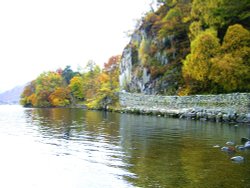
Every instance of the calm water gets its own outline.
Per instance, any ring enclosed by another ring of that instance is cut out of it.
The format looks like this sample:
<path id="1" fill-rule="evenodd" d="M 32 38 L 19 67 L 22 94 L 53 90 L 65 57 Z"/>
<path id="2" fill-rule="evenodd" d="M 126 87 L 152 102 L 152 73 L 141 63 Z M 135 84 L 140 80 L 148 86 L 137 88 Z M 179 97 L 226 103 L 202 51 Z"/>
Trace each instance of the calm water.
<path id="1" fill-rule="evenodd" d="M 250 187 L 250 151 L 241 151 L 234 154 L 225 153 L 212 146 L 217 145 L 224 146 L 227 141 L 231 140 L 240 145 L 240 137 L 250 137 L 250 125 L 245 125 L 236 127 L 233 125 L 208 123 L 166 118 L 90 111 L 78 109 L 25 109 L 18 106 L 0 106 L 0 187 L 9 188 L 9 187 L 42 188 L 58 187 L 63 188 L 88 188 L 95 187 L 99 188 L 146 187 L 165 187 L 204 188 L 208 187 L 215 188 L 230 187 L 237 188 Z M 241 154 L 246 160 L 242 163 L 232 163 L 230 157 Z"/>

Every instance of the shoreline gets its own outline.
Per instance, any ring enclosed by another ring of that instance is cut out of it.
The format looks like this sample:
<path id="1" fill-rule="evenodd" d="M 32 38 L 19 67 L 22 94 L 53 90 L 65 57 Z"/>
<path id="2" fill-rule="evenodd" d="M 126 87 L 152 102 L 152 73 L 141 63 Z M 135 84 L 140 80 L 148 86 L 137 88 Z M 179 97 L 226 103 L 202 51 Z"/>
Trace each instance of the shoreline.
<path id="1" fill-rule="evenodd" d="M 217 122 L 234 123 L 243 123 L 250 124 L 250 93 L 234 93 L 230 94 L 208 95 L 179 96 L 169 96 L 147 95 L 130 93 L 124 92 L 120 92 L 119 95 L 121 108 L 118 110 L 122 113 L 142 114 L 147 115 L 153 115 L 167 117 L 186 119 L 191 119 L 196 120 Z"/>
<path id="2" fill-rule="evenodd" d="M 156 116 L 170 118 L 175 118 L 192 120 L 199 121 L 206 121 L 220 123 L 230 123 L 249 124 L 250 126 L 250 114 L 239 115 L 237 114 L 223 113 L 220 111 L 209 110 L 199 109 L 198 110 L 194 109 L 187 109 L 177 110 L 171 109 L 173 110 L 168 110 L 146 109 L 148 110 L 142 109 L 137 109 L 126 107 L 128 108 L 123 108 L 114 110 L 110 110 L 111 112 L 126 113 L 139 115 Z"/>
<path id="3" fill-rule="evenodd" d="M 119 92 L 119 101 L 120 107 L 111 107 L 111 106 L 106 109 L 94 109 L 96 108 L 90 109 L 82 104 L 76 104 L 63 107 L 30 107 L 33 108 L 76 108 L 88 110 L 97 110 L 114 112 L 121 113 L 126 113 L 167 117 L 185 119 L 189 119 L 201 121 L 206 121 L 228 123 L 237 123 L 250 124 L 250 93 L 233 93 L 229 94 L 207 95 L 179 96 L 146 95 L 137 93 Z M 23 107 L 26 108 L 31 108 L 29 107 Z"/>

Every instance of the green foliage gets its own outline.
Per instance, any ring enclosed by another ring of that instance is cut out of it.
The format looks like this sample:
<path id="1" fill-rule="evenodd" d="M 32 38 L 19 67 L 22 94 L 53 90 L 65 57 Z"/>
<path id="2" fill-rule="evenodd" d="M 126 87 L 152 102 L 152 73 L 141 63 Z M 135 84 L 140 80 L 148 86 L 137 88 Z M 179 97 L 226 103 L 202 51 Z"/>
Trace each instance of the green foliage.
<path id="1" fill-rule="evenodd" d="M 70 81 L 69 87 L 71 91 L 72 92 L 74 97 L 80 100 L 83 100 L 84 98 L 83 86 L 84 82 L 83 84 L 83 80 L 82 76 L 78 75 L 76 76 L 74 76 Z"/>
<path id="2" fill-rule="evenodd" d="M 62 76 L 66 83 L 67 84 L 69 84 L 71 79 L 76 75 L 80 73 L 76 72 L 74 72 L 71 68 L 71 66 L 67 65 L 69 66 L 66 66 L 64 70 L 62 72 Z"/>
<path id="3" fill-rule="evenodd" d="M 190 40 L 193 41 L 197 35 L 198 36 L 202 31 L 202 25 L 200 21 L 195 21 L 191 23 L 189 27 L 189 33 L 190 31 L 189 36 Z"/>
<path id="4" fill-rule="evenodd" d="M 176 21 L 181 18 L 182 15 L 181 10 L 177 7 L 170 9 L 166 15 L 163 19 L 163 21 Z"/>
<path id="5" fill-rule="evenodd" d="M 217 17 L 213 15 L 213 10 L 222 5 L 221 4 L 222 0 L 205 0 L 207 1 L 201 0 L 193 0 L 192 5 L 192 7 L 191 16 L 193 20 L 198 20 L 203 24 L 205 28 L 207 28 L 211 26 L 216 26 L 218 27 L 221 23 L 222 25 L 222 18 L 218 16 Z"/>
<path id="6" fill-rule="evenodd" d="M 185 3 L 177 2 L 179 3 L 175 3 L 174 5 L 166 14 L 161 20 L 160 22 L 160 26 L 157 34 L 159 39 L 162 39 L 167 37 L 167 36 L 175 34 L 176 35 L 180 34 L 185 31 L 188 26 L 184 18 L 188 17 L 189 15 L 190 5 L 189 3 Z"/>
<path id="7" fill-rule="evenodd" d="M 250 7 L 250 1 L 248 0 L 205 0 L 207 1 L 201 0 L 194 0 L 192 4 L 192 10 L 191 15 L 194 21 L 195 20 L 199 20 L 202 24 L 204 28 L 213 27 L 217 29 L 224 28 L 228 26 L 236 23 L 240 23 L 249 27 L 250 15 L 249 11 Z"/>
<path id="8" fill-rule="evenodd" d="M 149 60 L 149 45 L 150 45 L 149 41 L 148 41 L 143 38 L 142 43 L 141 41 L 140 46 L 138 52 L 138 56 L 142 64 L 146 66 Z"/>
<path id="9" fill-rule="evenodd" d="M 218 25 L 223 26 L 231 25 L 237 23 L 239 23 L 244 25 L 247 27 L 249 27 L 250 25 L 249 20 L 250 22 L 250 11 L 249 13 L 250 7 L 250 1 L 248 0 L 224 0 L 220 0 L 218 6 L 211 10 L 212 14 L 212 16 L 218 20 L 218 23 L 220 20 L 220 24 L 219 22 Z"/>
<path id="10" fill-rule="evenodd" d="M 90 61 L 89 61 L 86 66 L 85 69 L 88 71 L 82 74 L 83 81 L 83 97 L 84 95 L 87 101 L 90 97 L 91 98 L 95 97 L 100 84 L 99 80 L 98 82 L 98 77 L 101 72 L 101 70 L 99 66 L 94 63 L 96 62 Z"/>

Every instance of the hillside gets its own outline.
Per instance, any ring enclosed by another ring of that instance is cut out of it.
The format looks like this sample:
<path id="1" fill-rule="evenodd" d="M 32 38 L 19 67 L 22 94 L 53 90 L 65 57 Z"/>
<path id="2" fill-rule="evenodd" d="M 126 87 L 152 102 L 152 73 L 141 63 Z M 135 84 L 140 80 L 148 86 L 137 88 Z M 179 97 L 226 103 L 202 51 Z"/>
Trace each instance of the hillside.
<path id="1" fill-rule="evenodd" d="M 178 95 L 211 94 L 239 92 L 250 92 L 250 16 L 249 12 L 250 8 L 250 0 L 209 0 L 205 1 L 201 0 L 158 0 L 159 5 L 157 10 L 152 10 L 146 14 L 140 21 L 137 27 L 132 34 L 130 42 L 124 49 L 121 58 L 120 55 L 110 57 L 103 70 L 92 61 L 88 62 L 83 72 L 74 72 L 68 65 L 64 70 L 60 69 L 53 71 L 44 72 L 26 86 L 22 94 L 21 103 L 24 106 L 43 107 L 59 107 L 83 105 L 95 109 L 110 109 L 119 107 L 117 91 L 124 90 L 133 93 L 139 93 L 159 95 Z"/>
<path id="2" fill-rule="evenodd" d="M 0 94 L 0 104 L 18 104 L 20 99 L 21 93 L 23 92 L 24 86 L 18 86 L 12 89 L 7 91 Z"/>
<path id="3" fill-rule="evenodd" d="M 246 0 L 239 1 L 235 0 L 230 1 L 224 0 L 210 0 L 206 1 L 196 0 L 170 0 L 166 1 L 158 1 L 161 5 L 158 10 L 149 12 L 142 18 L 141 23 L 135 30 L 131 37 L 130 42 L 123 51 L 120 68 L 121 72 L 120 77 L 120 82 L 121 90 L 140 93 L 151 94 L 181 95 L 217 93 L 246 92 L 250 92 L 250 34 L 249 30 L 250 16 L 249 12 L 250 6 L 250 2 Z"/>

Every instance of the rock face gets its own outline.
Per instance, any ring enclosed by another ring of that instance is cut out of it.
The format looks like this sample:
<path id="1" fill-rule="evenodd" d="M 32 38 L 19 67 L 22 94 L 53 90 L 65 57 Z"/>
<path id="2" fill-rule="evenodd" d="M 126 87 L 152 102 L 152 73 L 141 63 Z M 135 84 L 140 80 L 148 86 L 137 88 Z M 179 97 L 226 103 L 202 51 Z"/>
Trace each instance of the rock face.
<path id="1" fill-rule="evenodd" d="M 153 114 L 157 115 L 170 116 L 182 118 L 195 119 L 206 120 L 220 122 L 231 122 L 250 123 L 250 108 L 249 110 L 250 102 L 250 93 L 235 93 L 231 94 L 209 95 L 198 95 L 179 97 L 181 96 L 166 96 L 152 95 L 136 94 L 124 92 L 119 93 L 120 104 L 124 112 L 125 111 L 146 114 Z"/>
<path id="2" fill-rule="evenodd" d="M 188 24 L 181 23 L 182 28 L 179 28 L 178 24 L 175 24 L 173 30 L 169 31 L 165 34 L 161 34 L 162 30 L 161 29 L 166 21 L 166 16 L 169 10 L 168 6 L 162 6 L 158 11 L 149 13 L 143 20 L 141 24 L 132 35 L 129 43 L 124 50 L 122 56 L 120 66 L 120 71 L 121 71 L 119 79 L 121 90 L 125 90 L 129 92 L 132 92 L 148 94 L 162 94 L 173 95 L 177 94 L 180 85 L 182 81 L 181 71 L 182 61 L 189 51 L 189 42 L 187 34 Z"/>

